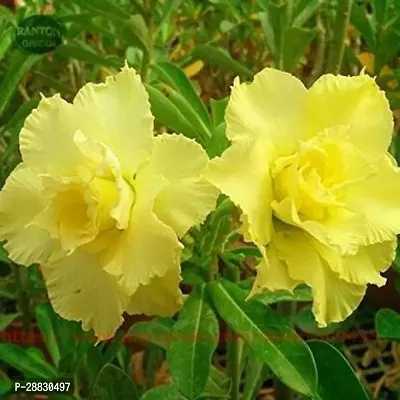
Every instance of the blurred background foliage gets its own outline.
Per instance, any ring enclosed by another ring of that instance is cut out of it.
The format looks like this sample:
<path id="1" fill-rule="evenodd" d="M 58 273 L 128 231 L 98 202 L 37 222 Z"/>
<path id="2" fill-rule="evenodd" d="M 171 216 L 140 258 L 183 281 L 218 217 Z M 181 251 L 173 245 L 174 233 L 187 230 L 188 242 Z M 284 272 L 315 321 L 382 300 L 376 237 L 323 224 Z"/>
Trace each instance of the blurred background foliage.
<path id="1" fill-rule="evenodd" d="M 225 137 L 224 112 L 233 79 L 238 76 L 246 80 L 265 67 L 270 66 L 294 73 L 309 87 L 324 72 L 354 75 L 363 69 L 371 74 L 388 97 L 396 122 L 391 152 L 399 162 L 400 155 L 399 126 L 400 112 L 400 0 L 52 0 L 3 1 L 0 7 L 0 187 L 19 162 L 18 136 L 27 115 L 37 106 L 41 95 L 50 96 L 56 93 L 70 101 L 86 82 L 100 82 L 117 72 L 126 62 L 139 71 L 149 93 L 152 111 L 157 120 L 156 132 L 175 131 L 195 139 L 204 146 L 211 157 L 218 155 L 230 144 Z M 137 323 L 131 327 L 133 321 L 146 318 L 129 318 L 113 341 L 96 346 L 90 333 L 83 334 L 78 324 L 60 319 L 49 305 L 40 272 L 36 267 L 22 268 L 9 261 L 6 251 L 0 248 L 0 398 L 10 391 L 11 379 L 71 377 L 75 383 L 75 394 L 51 397 L 63 399 L 100 398 L 163 400 L 171 397 L 171 391 L 164 391 L 172 381 L 165 360 L 166 343 L 156 337 L 159 332 L 170 332 L 173 320 L 165 319 Z M 400 316 L 388 307 L 400 310 L 398 274 L 400 261 L 398 257 L 389 273 L 389 283 L 385 289 L 373 292 L 369 300 L 349 321 L 321 330 L 317 328 L 309 309 L 310 293 L 302 288 L 293 297 L 281 293 L 263 299 L 266 305 L 283 300 L 295 300 L 303 304 L 293 322 L 297 330 L 313 337 L 324 337 L 335 332 L 355 331 L 357 336 L 342 341 L 339 346 L 374 399 L 399 399 L 400 353 L 398 346 L 400 338 Z M 217 210 L 194 235 L 195 241 L 187 239 L 183 266 L 184 286 L 189 292 L 192 285 L 206 280 L 204 267 L 221 258 L 226 264 L 240 266 L 244 289 L 250 289 L 256 251 L 241 244 L 224 210 L 229 204 L 222 202 Z M 52 52 L 40 55 L 27 53 L 19 48 L 14 40 L 16 26 L 27 17 L 38 14 L 54 16 L 66 27 L 63 43 Z M 242 383 L 243 400 L 274 399 L 268 368 L 255 357 L 249 359 L 248 350 L 244 345 L 241 369 L 248 368 L 249 374 Z M 230 382 L 224 371 L 226 348 L 222 342 L 216 355 L 202 399 L 229 398 Z M 155 333 L 154 340 L 139 341 L 144 332 Z M 377 303 L 383 308 L 376 313 Z"/>

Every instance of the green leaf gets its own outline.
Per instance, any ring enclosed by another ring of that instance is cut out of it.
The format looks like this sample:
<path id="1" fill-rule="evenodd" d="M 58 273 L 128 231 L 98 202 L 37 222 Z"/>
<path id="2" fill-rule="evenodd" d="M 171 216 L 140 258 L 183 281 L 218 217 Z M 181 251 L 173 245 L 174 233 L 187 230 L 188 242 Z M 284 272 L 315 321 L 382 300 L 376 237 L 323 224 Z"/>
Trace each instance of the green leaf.
<path id="1" fill-rule="evenodd" d="M 217 127 L 213 131 L 211 138 L 207 142 L 205 147 L 210 158 L 213 158 L 219 156 L 229 147 L 230 143 L 229 139 L 226 136 L 226 125 L 224 121 Z"/>
<path id="2" fill-rule="evenodd" d="M 4 112 L 12 99 L 18 87 L 19 82 L 20 82 L 41 57 L 42 56 L 36 55 L 27 55 L 21 52 L 15 59 L 13 63 L 9 66 L 7 72 L 3 75 L 3 79 L 0 85 L 0 118 Z"/>
<path id="3" fill-rule="evenodd" d="M 172 386 L 160 386 L 152 389 L 143 394 L 140 400 L 179 400 L 180 398 L 178 391 L 177 391 L 176 387 L 171 385 Z"/>
<path id="4" fill-rule="evenodd" d="M 229 97 L 224 97 L 226 98 L 216 100 L 211 98 L 210 103 L 211 113 L 212 117 L 213 125 L 216 129 L 219 125 L 225 122 L 225 112 L 229 101 Z"/>
<path id="5" fill-rule="evenodd" d="M 101 369 L 97 376 L 90 394 L 90 399 L 97 400 L 97 399 L 118 400 L 123 399 L 138 400 L 140 396 L 137 386 L 126 372 L 112 364 L 107 363 Z"/>
<path id="6" fill-rule="evenodd" d="M 20 316 L 21 316 L 21 313 L 19 312 L 15 313 L 9 314 L 0 314 L 0 332 L 6 329 L 14 320 Z"/>
<path id="7" fill-rule="evenodd" d="M 297 2 L 296 7 L 294 13 L 294 19 L 292 23 L 292 27 L 301 27 L 305 24 L 314 16 L 320 5 L 319 0 L 301 0 Z"/>
<path id="8" fill-rule="evenodd" d="M 310 351 L 306 344 L 284 320 L 267 306 L 253 300 L 246 301 L 246 293 L 235 284 L 225 281 L 215 281 L 208 286 L 214 305 L 221 316 L 236 333 L 242 336 L 255 353 L 267 364 L 278 378 L 291 388 L 301 393 L 312 397 L 316 392 L 317 380 L 314 362 Z"/>
<path id="9" fill-rule="evenodd" d="M 167 349 L 171 341 L 173 321 L 168 318 L 156 318 L 155 320 L 135 323 L 129 330 L 126 336 L 126 338 L 128 341 L 132 339 L 142 341 L 156 345 L 161 348 L 165 350 Z"/>
<path id="10" fill-rule="evenodd" d="M 383 26 L 386 21 L 387 17 L 388 8 L 389 4 L 388 0 L 372 0 L 373 16 L 377 27 L 379 27 Z"/>
<path id="11" fill-rule="evenodd" d="M 315 29 L 307 29 L 295 27 L 290 27 L 285 33 L 284 45 L 283 52 L 283 69 L 290 72 L 295 68 L 310 42 L 312 41 L 316 34 L 317 30 Z"/>
<path id="12" fill-rule="evenodd" d="M 0 243 L 0 261 L 6 263 L 10 262 L 9 261 L 8 254 L 4 247 L 4 243 Z"/>
<path id="13" fill-rule="evenodd" d="M 25 350 L 19 346 L 12 344 L 4 344 L 0 343 L 0 360 L 8 364 L 14 368 L 28 374 L 32 377 L 42 378 L 47 379 L 53 379 L 57 377 L 57 372 L 55 368 L 51 365 L 41 360 L 37 357 L 30 354 Z"/>
<path id="14" fill-rule="evenodd" d="M 365 40 L 370 50 L 373 51 L 375 50 L 376 37 L 376 33 L 368 17 L 367 12 L 365 6 L 360 6 L 356 4 L 353 4 L 350 19 L 351 23 L 356 27 L 361 34 Z"/>
<path id="15" fill-rule="evenodd" d="M 378 311 L 375 317 L 375 326 L 378 336 L 382 339 L 389 340 L 400 341 L 400 315 L 393 310 L 385 308 Z"/>
<path id="16" fill-rule="evenodd" d="M 295 319 L 297 327 L 306 333 L 319 336 L 323 336 L 331 334 L 335 332 L 342 327 L 342 323 L 330 323 L 327 327 L 323 328 L 319 328 L 311 309 L 311 307 L 305 307 L 298 312 Z"/>
<path id="17" fill-rule="evenodd" d="M 267 376 L 268 372 L 268 368 L 266 364 L 257 356 L 251 355 L 248 360 L 246 367 L 246 371 L 244 383 L 244 391 L 243 395 L 242 400 L 251 400 L 256 399 L 263 384 Z"/>
<path id="18" fill-rule="evenodd" d="M 313 300 L 311 289 L 307 285 L 302 285 L 295 288 L 292 293 L 285 290 L 269 291 L 265 291 L 255 296 L 254 297 L 254 301 L 255 300 L 265 305 L 269 305 L 284 301 L 309 302 Z"/>
<path id="19" fill-rule="evenodd" d="M 39 304 L 36 308 L 36 319 L 43 337 L 44 342 L 49 353 L 52 359 L 55 366 L 58 367 L 61 358 L 60 354 L 60 350 L 58 346 L 57 333 L 57 320 L 54 312 L 50 303 Z"/>
<path id="20" fill-rule="evenodd" d="M 190 104 L 183 95 L 169 86 L 162 83 L 158 84 L 155 84 L 152 86 L 160 90 L 164 90 L 169 100 L 185 117 L 194 132 L 196 132 L 194 139 L 203 144 L 211 135 L 208 128 L 204 124 L 201 120 L 198 115 Z"/>
<path id="21" fill-rule="evenodd" d="M 2 398 L 13 389 L 13 383 L 6 373 L 1 370 L 0 371 L 0 397 Z"/>
<path id="22" fill-rule="evenodd" d="M 316 362 L 318 374 L 318 397 L 315 399 L 326 400 L 348 399 L 365 400 L 369 400 L 370 398 L 349 364 L 342 354 L 333 346 L 325 342 L 315 340 L 307 342 L 310 348 Z"/>
<path id="23" fill-rule="evenodd" d="M 149 97 L 152 113 L 158 121 L 176 132 L 181 133 L 190 138 L 197 138 L 197 132 L 192 127 L 185 115 L 181 112 L 179 108 L 174 105 L 172 101 L 167 98 L 160 90 L 147 84 L 146 87 Z"/>
<path id="24" fill-rule="evenodd" d="M 170 371 L 180 393 L 190 399 L 194 399 L 202 394 L 207 384 L 210 372 L 211 360 L 213 354 L 218 344 L 219 338 L 219 327 L 217 318 L 207 298 L 206 285 L 201 285 L 194 290 L 186 301 L 181 311 L 177 322 L 173 328 L 173 334 L 171 343 L 167 350 L 167 360 Z"/>
<path id="25" fill-rule="evenodd" d="M 94 49 L 90 50 L 77 45 L 69 44 L 62 44 L 55 50 L 55 54 L 60 55 L 69 59 L 71 58 L 97 65 L 97 64 L 106 66 L 119 69 L 123 66 L 123 62 L 114 58 L 109 58 L 98 53 Z"/>
<path id="26" fill-rule="evenodd" d="M 119 20 L 126 20 L 130 18 L 130 13 L 125 10 L 117 5 L 111 0 L 92 0 L 88 1 L 84 0 L 80 0 L 79 3 L 80 7 L 88 9 L 94 11 L 96 14 L 101 15 L 109 19 L 111 18 Z"/>
<path id="27" fill-rule="evenodd" d="M 131 340 L 141 341 L 153 344 L 165 350 L 167 350 L 172 338 L 173 333 L 172 329 L 173 325 L 173 320 L 166 318 L 157 318 L 151 321 L 139 322 L 133 325 L 129 330 L 125 338 L 128 342 Z M 209 380 L 207 384 L 206 390 L 218 390 L 214 387 L 218 386 L 219 392 L 229 392 L 230 380 L 223 372 L 218 370 L 215 366 L 211 365 Z"/>
<path id="28" fill-rule="evenodd" d="M 181 94 L 191 106 L 202 122 L 202 129 L 205 130 L 209 137 L 211 136 L 210 129 L 212 125 L 208 112 L 204 104 L 196 92 L 191 82 L 180 68 L 169 62 L 160 62 L 150 66 L 156 73 L 160 79 Z"/>
<path id="29" fill-rule="evenodd" d="M 7 29 L 3 30 L 0 34 L 0 60 L 2 59 L 7 51 L 11 46 L 13 42 L 13 30 L 16 28 L 10 27 Z"/>
<path id="30" fill-rule="evenodd" d="M 375 54 L 375 68 L 374 73 L 378 74 L 384 66 L 387 63 L 393 60 L 396 56 L 400 48 L 400 32 L 394 29 L 388 30 L 382 32 L 382 34 L 380 35 Z M 400 16 L 399 19 L 400 22 Z"/>
<path id="31" fill-rule="evenodd" d="M 199 45 L 193 50 L 191 55 L 193 59 L 199 59 L 207 62 L 212 65 L 228 69 L 238 75 L 246 78 L 250 78 L 253 76 L 253 72 L 248 68 L 242 64 L 232 58 L 230 54 L 225 50 L 221 48 L 209 45 Z"/>
<path id="32" fill-rule="evenodd" d="M 50 76 L 39 71 L 35 71 L 34 74 L 35 78 L 36 78 L 41 81 L 44 85 L 55 90 L 55 91 L 59 93 L 70 94 L 74 94 L 74 90 L 70 87 L 67 85 L 60 82 L 59 79 L 56 79 Z"/>
<path id="33" fill-rule="evenodd" d="M 142 16 L 137 14 L 131 17 L 127 22 L 122 25 L 120 32 L 120 36 L 124 39 L 131 45 L 137 46 L 143 50 L 145 56 L 148 58 L 149 54 L 150 44 L 150 38 L 148 29 L 146 24 Z"/>
<path id="34" fill-rule="evenodd" d="M 182 4 L 183 0 L 166 0 L 165 4 L 163 4 L 161 12 L 162 17 L 160 21 L 154 34 L 154 39 L 157 38 L 162 29 L 164 24 L 167 24 L 170 20 L 173 14 L 179 7 Z"/>
<path id="35" fill-rule="evenodd" d="M 259 13 L 259 18 L 263 32 L 269 49 L 272 54 L 276 59 L 277 51 L 275 44 L 275 36 L 274 31 L 272 25 L 269 20 L 269 14 L 267 9 L 265 9 L 265 11 Z"/>

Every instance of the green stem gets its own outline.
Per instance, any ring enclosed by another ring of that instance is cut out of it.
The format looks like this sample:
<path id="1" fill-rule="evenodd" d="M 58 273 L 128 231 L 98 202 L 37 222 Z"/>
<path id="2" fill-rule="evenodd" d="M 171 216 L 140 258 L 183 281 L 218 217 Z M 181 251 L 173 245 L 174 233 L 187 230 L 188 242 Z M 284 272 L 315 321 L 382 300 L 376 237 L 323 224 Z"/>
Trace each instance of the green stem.
<path id="1" fill-rule="evenodd" d="M 227 353 L 227 359 L 228 373 L 232 383 L 230 395 L 231 395 L 231 400 L 240 400 L 240 385 L 241 371 L 240 367 L 241 361 L 241 352 L 243 344 L 242 340 L 232 329 L 228 328 Z M 226 265 L 226 275 L 228 279 L 234 282 L 238 282 L 240 279 L 240 270 Z"/>
<path id="2" fill-rule="evenodd" d="M 334 26 L 333 35 L 330 48 L 328 59 L 327 68 L 327 72 L 335 74 L 339 74 L 341 67 L 344 52 L 345 40 L 345 35 L 347 26 L 348 26 L 353 0 L 339 0 L 337 3 L 336 18 Z"/>

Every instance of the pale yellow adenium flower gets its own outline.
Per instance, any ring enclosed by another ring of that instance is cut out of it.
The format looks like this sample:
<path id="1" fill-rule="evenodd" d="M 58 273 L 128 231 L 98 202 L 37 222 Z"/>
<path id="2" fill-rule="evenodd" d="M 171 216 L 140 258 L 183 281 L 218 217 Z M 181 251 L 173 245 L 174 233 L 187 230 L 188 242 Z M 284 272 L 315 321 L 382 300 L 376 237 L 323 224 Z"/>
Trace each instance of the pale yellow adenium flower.
<path id="1" fill-rule="evenodd" d="M 87 84 L 78 93 L 72 104 L 65 102 L 59 95 L 42 99 L 38 107 L 27 119 L 20 135 L 20 149 L 23 161 L 10 175 L 0 195 L 0 240 L 7 240 L 6 248 L 11 259 L 17 263 L 25 265 L 40 262 L 53 307 L 63 318 L 82 321 L 83 330 L 93 329 L 99 339 L 111 338 L 122 321 L 123 312 L 165 316 L 173 315 L 182 304 L 182 295 L 179 289 L 181 244 L 179 240 L 191 227 L 201 222 L 215 206 L 218 191 L 201 176 L 209 160 L 201 146 L 195 142 L 182 136 L 165 134 L 153 137 L 153 119 L 147 94 L 137 74 L 131 68 L 126 67 L 114 77 L 109 77 L 104 84 Z"/>
<path id="2" fill-rule="evenodd" d="M 392 137 L 393 121 L 387 100 L 372 78 L 364 74 L 354 77 L 324 75 L 307 91 L 301 81 L 287 73 L 271 69 L 265 69 L 257 75 L 251 84 L 242 84 L 235 80 L 226 114 L 227 135 L 233 144 L 222 155 L 211 162 L 208 174 L 210 181 L 235 202 L 243 211 L 243 228 L 246 239 L 257 244 L 263 254 L 263 261 L 257 266 L 257 276 L 251 296 L 263 290 L 292 289 L 303 282 L 311 286 L 314 298 L 313 312 L 320 327 L 345 319 L 358 306 L 364 295 L 367 284 L 384 285 L 385 279 L 379 274 L 389 267 L 394 257 L 396 242 L 396 234 L 400 233 L 400 171 L 387 151 Z"/>

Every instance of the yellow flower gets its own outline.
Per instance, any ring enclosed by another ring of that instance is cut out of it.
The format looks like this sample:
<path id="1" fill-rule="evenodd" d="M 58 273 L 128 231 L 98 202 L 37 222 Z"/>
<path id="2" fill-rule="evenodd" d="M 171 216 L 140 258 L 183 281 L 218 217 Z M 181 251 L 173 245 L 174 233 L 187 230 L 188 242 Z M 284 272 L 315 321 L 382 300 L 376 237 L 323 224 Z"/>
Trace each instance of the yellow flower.
<path id="1" fill-rule="evenodd" d="M 312 288 L 314 298 L 313 311 L 319 326 L 345 319 L 358 305 L 362 299 L 368 283 L 384 286 L 385 279 L 379 274 L 389 267 L 394 257 L 396 234 L 400 233 L 400 172 L 387 151 L 392 135 L 393 121 L 387 100 L 372 78 L 364 74 L 354 77 L 324 75 L 310 89 L 306 89 L 298 79 L 286 73 L 271 69 L 266 69 L 257 74 L 252 84 L 242 84 L 235 80 L 226 113 L 227 135 L 232 144 L 221 156 L 210 162 L 207 176 L 221 191 L 229 196 L 242 210 L 243 228 L 245 239 L 256 243 L 263 255 L 263 261 L 257 266 L 257 275 L 251 296 L 262 290 L 292 289 L 303 282 Z"/>
<path id="2" fill-rule="evenodd" d="M 209 160 L 202 147 L 192 140 L 176 135 L 153 136 L 153 119 L 147 94 L 138 74 L 126 66 L 122 71 L 102 84 L 87 84 L 78 93 L 72 104 L 65 102 L 59 95 L 42 99 L 38 107 L 27 119 L 20 135 L 20 149 L 23 162 L 12 172 L 0 194 L 0 240 L 7 240 L 6 248 L 11 259 L 17 263 L 27 265 L 39 263 L 45 278 L 50 300 L 56 312 L 66 319 L 81 321 L 84 330 L 93 329 L 100 340 L 111 337 L 122 322 L 123 312 L 165 316 L 173 315 L 182 304 L 182 295 L 179 289 L 181 244 L 179 240 L 191 227 L 201 222 L 215 206 L 218 191 L 201 175 Z"/>

